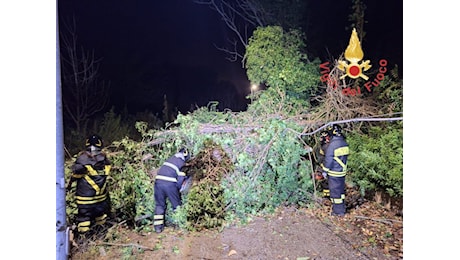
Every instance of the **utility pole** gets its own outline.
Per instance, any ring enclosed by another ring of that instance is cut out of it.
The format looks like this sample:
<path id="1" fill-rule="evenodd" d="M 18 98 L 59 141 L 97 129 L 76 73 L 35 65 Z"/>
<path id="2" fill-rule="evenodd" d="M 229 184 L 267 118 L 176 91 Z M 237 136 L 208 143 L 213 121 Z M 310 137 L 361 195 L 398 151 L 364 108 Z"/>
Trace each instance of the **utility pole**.
<path id="1" fill-rule="evenodd" d="M 64 147 L 62 109 L 62 93 L 61 89 L 60 60 L 59 33 L 58 1 L 56 1 L 56 260 L 68 260 L 68 232 L 66 220 L 66 200 L 65 202 L 66 195 L 64 165 Z"/>

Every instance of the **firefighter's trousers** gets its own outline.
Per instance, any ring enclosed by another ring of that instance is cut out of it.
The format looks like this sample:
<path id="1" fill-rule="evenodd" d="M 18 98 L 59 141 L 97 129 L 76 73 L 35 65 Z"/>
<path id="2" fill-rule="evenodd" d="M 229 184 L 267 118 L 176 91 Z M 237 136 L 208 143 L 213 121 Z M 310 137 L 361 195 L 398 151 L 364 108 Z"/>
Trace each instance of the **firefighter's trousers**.
<path id="1" fill-rule="evenodd" d="M 77 204 L 78 210 L 77 217 L 76 219 L 78 232 L 82 234 L 90 230 L 92 225 L 96 224 L 97 225 L 104 225 L 106 221 L 107 215 L 109 208 L 109 201 L 105 200 L 94 204 Z"/>
<path id="2" fill-rule="evenodd" d="M 345 203 L 345 177 L 337 177 L 329 176 L 328 179 L 329 188 L 330 192 L 330 197 L 332 204 L 332 214 L 335 215 L 343 216 L 345 213 L 346 208 Z"/>
<path id="3" fill-rule="evenodd" d="M 167 209 L 166 206 L 166 200 L 169 199 L 171 203 L 173 211 L 174 210 L 181 205 L 181 199 L 179 190 L 176 183 L 162 180 L 155 180 L 154 190 L 155 206 L 154 225 L 155 229 L 159 229 L 162 230 L 164 226 L 165 214 Z"/>

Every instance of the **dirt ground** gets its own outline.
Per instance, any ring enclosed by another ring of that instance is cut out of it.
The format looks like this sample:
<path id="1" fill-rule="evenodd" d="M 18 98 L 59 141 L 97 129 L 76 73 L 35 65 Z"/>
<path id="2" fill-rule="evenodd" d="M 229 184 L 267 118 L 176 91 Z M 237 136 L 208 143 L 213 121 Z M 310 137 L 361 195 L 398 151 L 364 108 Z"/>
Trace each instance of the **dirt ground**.
<path id="1" fill-rule="evenodd" d="M 390 210 L 374 202 L 367 202 L 352 210 L 343 218 L 329 216 L 330 209 L 328 205 L 314 209 L 285 207 L 278 209 L 275 214 L 262 217 L 255 217 L 246 225 L 224 227 L 220 230 L 212 230 L 197 232 L 186 232 L 167 226 L 162 234 L 151 233 L 140 234 L 121 225 L 115 226 L 117 236 L 116 240 L 100 240 L 86 241 L 74 245 L 69 259 L 204 259 L 281 259 L 285 260 L 336 259 L 403 259 L 403 226 L 402 215 L 399 210 Z"/>

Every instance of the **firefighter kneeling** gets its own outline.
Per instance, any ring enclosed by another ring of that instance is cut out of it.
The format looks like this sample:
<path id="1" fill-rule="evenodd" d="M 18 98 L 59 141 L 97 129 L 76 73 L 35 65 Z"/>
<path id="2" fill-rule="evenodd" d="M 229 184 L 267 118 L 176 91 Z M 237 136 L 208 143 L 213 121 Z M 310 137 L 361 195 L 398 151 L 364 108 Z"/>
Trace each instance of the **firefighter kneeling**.
<path id="1" fill-rule="evenodd" d="M 349 147 L 342 133 L 342 128 L 338 125 L 334 125 L 328 129 L 331 139 L 328 146 L 325 151 L 325 155 L 322 166 L 323 171 L 328 177 L 328 183 L 332 205 L 332 211 L 331 215 L 336 216 L 344 216 L 346 211 L 345 200 L 345 178 L 347 170 L 347 158 L 349 154 Z"/>

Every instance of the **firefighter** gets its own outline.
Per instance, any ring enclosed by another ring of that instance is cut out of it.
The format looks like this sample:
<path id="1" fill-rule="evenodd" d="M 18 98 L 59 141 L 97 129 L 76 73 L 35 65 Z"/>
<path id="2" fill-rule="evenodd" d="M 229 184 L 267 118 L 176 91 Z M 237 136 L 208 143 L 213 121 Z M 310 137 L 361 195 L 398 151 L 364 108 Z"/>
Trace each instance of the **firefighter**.
<path id="1" fill-rule="evenodd" d="M 328 177 L 328 181 L 330 192 L 330 197 L 332 204 L 332 211 L 331 215 L 344 217 L 346 208 L 345 205 L 345 178 L 347 170 L 347 158 L 349 154 L 349 147 L 342 132 L 342 128 L 338 125 L 334 124 L 329 133 L 331 137 L 330 143 L 325 151 L 325 155 L 322 167 L 324 172 Z"/>
<path id="2" fill-rule="evenodd" d="M 76 220 L 78 233 L 82 235 L 87 234 L 94 225 L 104 225 L 110 208 L 108 196 L 108 192 L 106 180 L 111 168 L 111 163 L 104 152 L 102 152 L 103 142 L 100 136 L 95 134 L 87 137 L 85 144 L 86 150 L 80 153 L 75 162 L 71 167 L 72 173 L 71 178 L 66 188 L 70 190 L 72 184 L 75 180 L 77 182 L 75 195 L 78 211 Z"/>
<path id="3" fill-rule="evenodd" d="M 182 204 L 181 200 L 180 189 L 186 178 L 186 174 L 180 170 L 190 158 L 189 152 L 185 148 L 181 148 L 178 152 L 166 160 L 160 168 L 155 178 L 154 191 L 155 204 L 154 225 L 155 232 L 159 233 L 163 232 L 166 209 L 166 201 L 168 198 L 172 205 L 172 209 L 174 210 Z"/>

